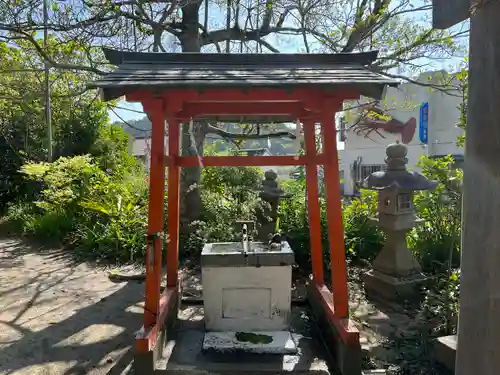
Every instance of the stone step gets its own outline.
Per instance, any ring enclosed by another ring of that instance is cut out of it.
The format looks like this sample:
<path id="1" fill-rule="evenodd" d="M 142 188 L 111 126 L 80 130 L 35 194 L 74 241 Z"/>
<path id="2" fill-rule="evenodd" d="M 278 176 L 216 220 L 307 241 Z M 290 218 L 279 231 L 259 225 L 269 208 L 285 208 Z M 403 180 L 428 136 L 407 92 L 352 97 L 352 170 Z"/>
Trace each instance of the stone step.
<path id="1" fill-rule="evenodd" d="M 456 353 L 457 345 L 457 335 L 450 335 L 437 338 L 434 344 L 434 354 L 436 361 L 442 364 L 451 370 L 454 370 L 455 366 Z"/>
<path id="2" fill-rule="evenodd" d="M 258 368 L 242 368 L 244 367 L 228 369 L 191 368 L 187 366 L 177 368 L 162 370 L 156 370 L 154 375 L 236 375 L 234 374 L 243 375 L 292 375 L 290 374 L 299 375 L 330 375 L 330 371 L 326 370 L 288 370 L 266 369 L 260 366 Z"/>
<path id="3" fill-rule="evenodd" d="M 309 327 L 312 323 L 308 318 L 306 310 L 298 307 L 292 307 L 291 328 L 293 340 L 297 348 L 296 353 L 292 354 L 260 354 L 237 351 L 230 351 L 204 350 L 205 333 L 202 307 L 183 307 L 173 335 L 164 350 L 163 357 L 158 362 L 155 374 L 176 375 L 276 375 L 284 374 L 317 375 L 329 375 L 330 373 L 323 347 L 313 338 Z"/>
<path id="4" fill-rule="evenodd" d="M 285 370 L 285 369 L 280 370 L 264 369 L 263 368 L 257 369 L 214 369 L 203 369 L 187 366 L 165 370 L 159 370 L 155 371 L 155 375 L 232 375 L 236 374 L 241 375 L 289 375 L 293 374 L 302 375 L 328 375 L 332 374 L 328 370 L 322 369 Z M 373 370 L 363 370 L 361 375 L 386 375 L 386 370 L 382 369 L 377 369 Z"/>

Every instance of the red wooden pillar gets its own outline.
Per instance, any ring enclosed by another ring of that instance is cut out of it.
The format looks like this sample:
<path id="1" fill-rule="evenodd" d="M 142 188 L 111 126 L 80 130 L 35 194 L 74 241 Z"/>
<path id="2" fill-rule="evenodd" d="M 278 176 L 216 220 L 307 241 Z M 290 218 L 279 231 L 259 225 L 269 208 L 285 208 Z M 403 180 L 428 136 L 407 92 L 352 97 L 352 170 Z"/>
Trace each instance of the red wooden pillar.
<path id="1" fill-rule="evenodd" d="M 144 109 L 149 116 L 152 123 L 152 133 L 149 184 L 149 206 L 147 240 L 146 269 L 146 278 L 144 328 L 148 329 L 155 325 L 159 311 L 160 289 L 162 274 L 162 252 L 164 212 L 165 171 L 164 164 L 165 112 L 164 101 L 161 99 L 154 99 L 143 103 Z"/>
<path id="2" fill-rule="evenodd" d="M 168 116 L 168 155 L 171 157 L 168 166 L 168 234 L 167 267 L 167 287 L 173 287 L 177 286 L 178 280 L 179 240 L 179 222 L 180 200 L 180 168 L 178 163 L 180 134 L 180 122 L 173 114 Z"/>
<path id="3" fill-rule="evenodd" d="M 323 107 L 321 121 L 323 137 L 323 150 L 326 156 L 324 172 L 324 177 L 326 190 L 327 206 L 328 234 L 329 242 L 332 278 L 332 289 L 334 304 L 334 314 L 340 318 L 348 318 L 348 310 L 347 272 L 345 259 L 344 236 L 340 190 L 340 181 L 335 120 L 335 112 L 340 109 L 341 103 L 327 100 Z"/>
<path id="4" fill-rule="evenodd" d="M 306 158 L 306 184 L 307 196 L 311 254 L 313 274 L 314 281 L 320 285 L 324 283 L 323 262 L 320 219 L 320 209 L 318 188 L 317 165 L 315 160 L 316 156 L 315 125 L 315 121 L 308 119 L 304 121 L 304 131 Z"/>

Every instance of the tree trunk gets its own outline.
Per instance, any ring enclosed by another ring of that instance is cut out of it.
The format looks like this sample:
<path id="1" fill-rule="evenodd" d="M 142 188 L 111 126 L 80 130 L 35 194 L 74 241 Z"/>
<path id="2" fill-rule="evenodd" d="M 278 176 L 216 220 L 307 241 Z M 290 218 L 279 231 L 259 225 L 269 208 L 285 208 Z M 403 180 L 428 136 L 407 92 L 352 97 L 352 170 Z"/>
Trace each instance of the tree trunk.
<path id="1" fill-rule="evenodd" d="M 186 167 L 181 169 L 181 179 L 180 183 L 181 195 L 180 221 L 182 230 L 187 231 L 189 223 L 199 219 L 201 212 L 201 204 L 200 189 L 199 185 L 201 180 L 201 165 L 194 167 Z M 202 156 L 207 124 L 202 122 L 193 123 L 192 136 L 189 131 L 189 123 L 182 125 L 182 132 L 181 136 L 182 152 L 183 156 Z M 193 138 L 195 143 L 194 148 L 191 142 Z"/>
<path id="2" fill-rule="evenodd" d="M 188 231 L 188 224 L 199 219 L 201 212 L 201 199 L 200 194 L 201 166 L 181 168 L 180 192 L 181 196 L 180 219 L 181 231 Z M 182 48 L 182 52 L 195 53 L 201 52 L 201 47 L 199 42 L 198 25 L 198 18 L 200 3 L 192 3 L 183 8 L 183 22 L 185 29 L 179 39 Z M 193 126 L 193 136 L 189 132 L 189 123 L 183 124 L 181 138 L 181 156 L 203 156 L 204 142 L 207 128 L 206 123 L 202 123 L 196 122 Z M 194 139 L 195 145 L 190 144 L 193 137 Z"/>
<path id="3" fill-rule="evenodd" d="M 462 219 L 461 283 L 456 370 L 456 375 L 469 375 L 473 374 L 492 375 L 499 373 L 500 363 L 500 280 L 499 276 L 500 264 L 500 86 L 500 1 L 479 1 L 477 12 L 471 16 L 468 109 L 464 178 L 464 189 Z"/>

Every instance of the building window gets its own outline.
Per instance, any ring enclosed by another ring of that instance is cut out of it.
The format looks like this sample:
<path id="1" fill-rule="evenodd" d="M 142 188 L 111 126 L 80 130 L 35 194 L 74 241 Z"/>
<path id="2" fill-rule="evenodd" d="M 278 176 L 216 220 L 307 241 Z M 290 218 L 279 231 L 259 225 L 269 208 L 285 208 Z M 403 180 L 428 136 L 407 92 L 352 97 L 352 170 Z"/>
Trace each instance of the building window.
<path id="1" fill-rule="evenodd" d="M 370 164 L 366 165 L 360 165 L 355 172 L 355 176 L 357 181 L 362 181 L 367 177 L 373 173 L 379 171 L 384 170 L 386 166 L 385 164 Z"/>
<path id="2" fill-rule="evenodd" d="M 360 183 L 367 177 L 373 173 L 379 171 L 387 169 L 385 164 L 361 164 L 356 161 L 351 165 L 351 177 L 353 181 L 355 186 L 354 185 L 353 191 L 354 195 L 359 195 L 359 188 L 357 184 Z"/>
<path id="3" fill-rule="evenodd" d="M 398 210 L 402 211 L 411 209 L 411 195 L 407 193 L 403 193 L 398 195 Z"/>

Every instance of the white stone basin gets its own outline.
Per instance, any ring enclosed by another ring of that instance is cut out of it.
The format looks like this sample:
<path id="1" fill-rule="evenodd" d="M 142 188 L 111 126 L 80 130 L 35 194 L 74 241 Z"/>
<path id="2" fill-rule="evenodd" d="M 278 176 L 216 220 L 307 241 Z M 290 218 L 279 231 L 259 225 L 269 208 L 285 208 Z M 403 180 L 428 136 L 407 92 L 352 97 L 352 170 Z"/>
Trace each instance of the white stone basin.
<path id="1" fill-rule="evenodd" d="M 249 252 L 243 253 L 243 243 L 235 242 L 233 243 L 211 243 L 204 246 L 201 257 L 203 293 L 205 316 L 205 323 L 207 331 L 280 331 L 288 328 L 291 305 L 291 283 L 292 265 L 294 261 L 294 254 L 287 242 L 282 242 L 281 248 L 270 249 L 267 243 L 257 242 L 249 243 Z"/>
<path id="2" fill-rule="evenodd" d="M 256 267 L 265 266 L 279 266 L 292 265 L 294 262 L 294 254 L 287 242 L 282 242 L 280 247 L 272 249 L 265 242 L 249 242 L 248 247 L 248 252 L 243 252 L 243 244 L 240 242 L 227 242 L 223 243 L 208 243 L 203 247 L 201 261 L 202 266 L 252 266 Z"/>

